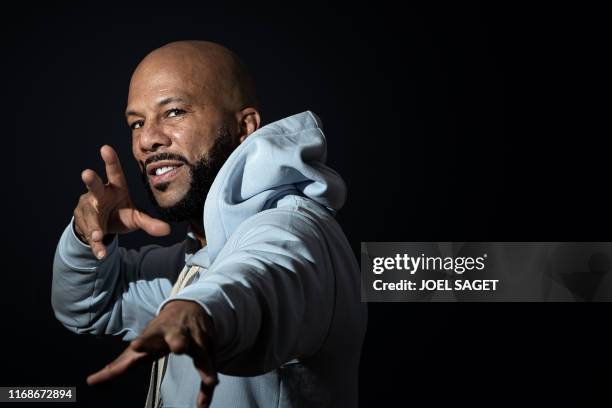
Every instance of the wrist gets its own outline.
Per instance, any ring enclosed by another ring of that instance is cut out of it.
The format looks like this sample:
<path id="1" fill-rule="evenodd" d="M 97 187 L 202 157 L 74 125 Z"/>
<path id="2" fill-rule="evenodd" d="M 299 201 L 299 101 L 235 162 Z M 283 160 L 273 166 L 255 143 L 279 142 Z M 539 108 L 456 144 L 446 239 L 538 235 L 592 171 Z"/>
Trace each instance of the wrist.
<path id="1" fill-rule="evenodd" d="M 180 299 L 172 299 L 166 302 L 159 311 L 159 314 L 164 313 L 171 313 L 176 315 L 185 313 L 197 316 L 203 327 L 204 334 L 208 343 L 208 347 L 214 349 L 215 341 L 215 327 L 212 318 L 201 304 L 194 300 L 188 300 L 178 298 Z"/>
<path id="2" fill-rule="evenodd" d="M 86 245 L 90 245 L 88 241 L 82 232 L 78 227 L 76 223 L 73 218 L 72 225 L 72 227 L 75 237 L 84 244 Z"/>

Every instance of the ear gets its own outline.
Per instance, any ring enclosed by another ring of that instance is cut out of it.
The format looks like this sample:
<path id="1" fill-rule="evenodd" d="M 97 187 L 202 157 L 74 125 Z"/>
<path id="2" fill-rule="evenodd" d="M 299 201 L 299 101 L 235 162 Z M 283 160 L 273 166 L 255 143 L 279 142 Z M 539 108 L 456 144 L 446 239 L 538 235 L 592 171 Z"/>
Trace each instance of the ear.
<path id="1" fill-rule="evenodd" d="M 238 130 L 237 137 L 241 143 L 252 133 L 256 131 L 260 126 L 261 120 L 259 112 L 255 108 L 251 107 L 247 107 L 236 113 L 236 118 L 238 126 Z"/>

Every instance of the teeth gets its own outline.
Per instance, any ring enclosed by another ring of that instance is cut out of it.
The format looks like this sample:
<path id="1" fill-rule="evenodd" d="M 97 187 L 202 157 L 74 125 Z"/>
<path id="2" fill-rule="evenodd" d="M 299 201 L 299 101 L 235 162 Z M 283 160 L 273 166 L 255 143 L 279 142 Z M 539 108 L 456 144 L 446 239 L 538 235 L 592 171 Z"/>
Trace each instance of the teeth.
<path id="1" fill-rule="evenodd" d="M 169 171 L 170 171 L 177 167 L 175 166 L 169 166 L 165 167 L 158 168 L 155 170 L 155 174 L 159 176 Z"/>

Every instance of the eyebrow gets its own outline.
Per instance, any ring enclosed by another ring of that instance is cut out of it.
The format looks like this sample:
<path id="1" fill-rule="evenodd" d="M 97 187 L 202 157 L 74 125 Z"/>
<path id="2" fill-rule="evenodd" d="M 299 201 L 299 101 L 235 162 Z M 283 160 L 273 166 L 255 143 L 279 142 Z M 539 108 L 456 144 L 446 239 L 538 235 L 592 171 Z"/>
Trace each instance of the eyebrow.
<path id="1" fill-rule="evenodd" d="M 178 102 L 182 103 L 189 104 L 187 100 L 183 98 L 179 97 L 169 97 L 161 100 L 157 103 L 157 107 L 159 107 L 173 103 Z M 129 110 L 130 111 L 126 111 L 125 115 L 128 116 L 145 116 L 135 111 Z"/>

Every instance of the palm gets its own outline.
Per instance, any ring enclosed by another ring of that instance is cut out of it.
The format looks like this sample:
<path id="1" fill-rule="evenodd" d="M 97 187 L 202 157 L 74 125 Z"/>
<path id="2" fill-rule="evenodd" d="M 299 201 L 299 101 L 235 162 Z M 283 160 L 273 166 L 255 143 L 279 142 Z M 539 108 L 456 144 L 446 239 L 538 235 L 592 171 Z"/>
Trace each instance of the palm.
<path id="1" fill-rule="evenodd" d="M 82 174 L 82 179 L 89 191 L 80 198 L 75 214 L 75 226 L 80 235 L 91 245 L 93 253 L 100 259 L 107 254 L 102 239 L 106 234 L 125 233 L 141 229 L 153 236 L 160 236 L 167 235 L 170 231 L 170 227 L 167 223 L 153 218 L 135 208 L 130 197 L 128 186 L 118 156 L 113 148 L 107 145 L 101 148 L 101 155 L 104 162 L 108 182 L 104 184 L 99 176 L 92 170 L 85 170 Z"/>

